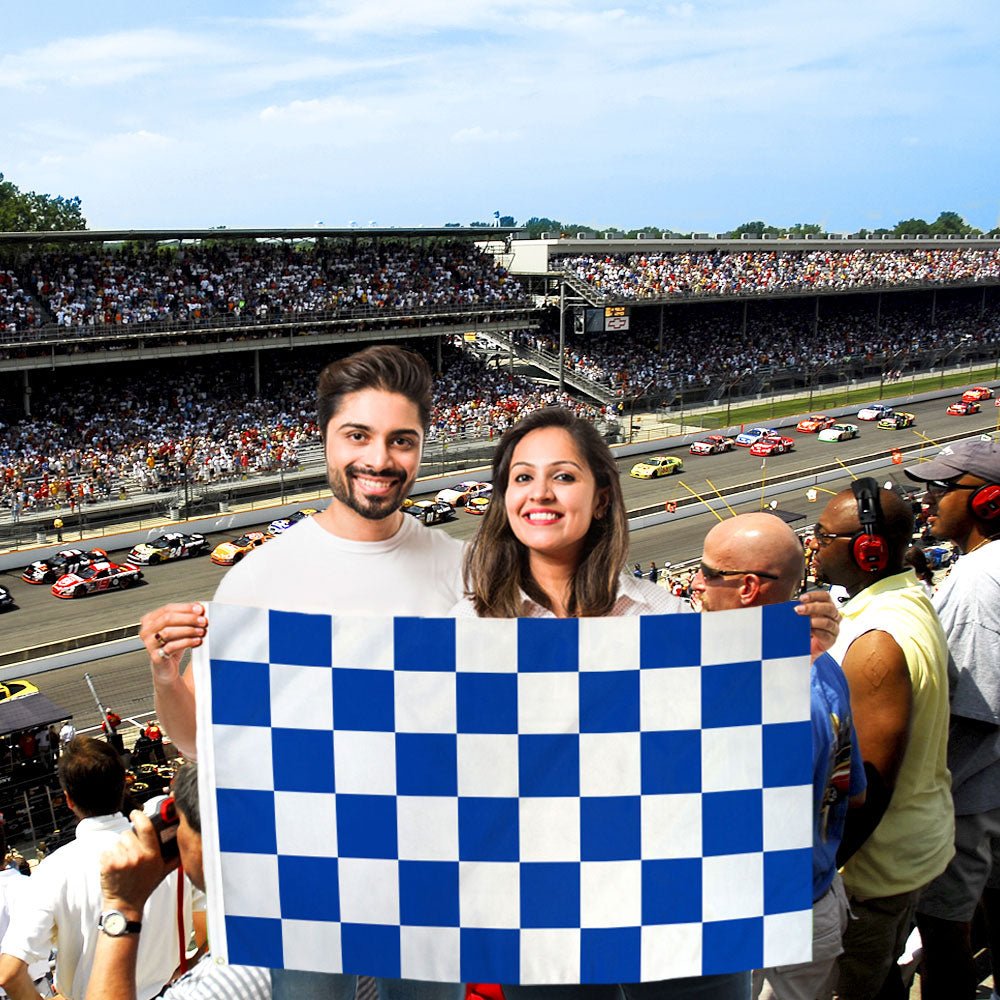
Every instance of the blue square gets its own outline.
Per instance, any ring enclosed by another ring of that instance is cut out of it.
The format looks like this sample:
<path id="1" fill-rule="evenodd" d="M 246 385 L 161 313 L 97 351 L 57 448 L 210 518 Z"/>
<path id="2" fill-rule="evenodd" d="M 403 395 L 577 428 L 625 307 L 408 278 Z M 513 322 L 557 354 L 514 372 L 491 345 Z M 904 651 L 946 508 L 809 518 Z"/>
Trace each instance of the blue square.
<path id="1" fill-rule="evenodd" d="M 640 727 L 640 695 L 639 672 L 635 670 L 582 672 L 579 678 L 579 708 L 580 732 L 603 733 L 638 731 Z"/>
<path id="2" fill-rule="evenodd" d="M 705 793 L 702 797 L 702 825 L 703 855 L 712 856 L 760 852 L 762 848 L 762 792 L 758 789 L 752 790 Z"/>
<path id="3" fill-rule="evenodd" d="M 701 686 L 702 728 L 732 727 L 748 725 L 757 725 L 761 723 L 761 666 L 759 661 L 707 665 L 702 668 Z"/>
<path id="4" fill-rule="evenodd" d="M 762 658 L 773 659 L 808 655 L 810 651 L 810 622 L 807 616 L 798 614 L 795 610 L 798 602 L 779 603 L 762 607 Z"/>
<path id="5" fill-rule="evenodd" d="M 458 927 L 460 922 L 459 901 L 459 866 L 456 862 L 399 861 L 399 891 L 400 921 L 402 925 L 445 927 Z"/>
<path id="6" fill-rule="evenodd" d="M 702 862 L 699 858 L 680 859 L 647 860 L 642 862 L 642 922 L 648 925 L 682 923 L 696 923 L 702 921 Z"/>
<path id="7" fill-rule="evenodd" d="M 459 843 L 459 858 L 463 861 L 513 862 L 519 860 L 519 807 L 517 799 L 460 797 L 458 801 Z"/>
<path id="8" fill-rule="evenodd" d="M 701 730 L 679 731 L 645 732 L 640 735 L 641 755 L 641 790 L 643 794 L 666 794 L 700 792 L 701 788 Z"/>
<path id="9" fill-rule="evenodd" d="M 576 863 L 532 863 L 521 863 L 519 875 L 520 897 L 520 920 L 522 928 L 577 928 L 580 924 L 580 866 Z"/>
<path id="10" fill-rule="evenodd" d="M 640 620 L 640 669 L 692 666 L 701 665 L 701 616 L 696 614 L 672 614 L 668 615 L 642 616 Z"/>
<path id="11" fill-rule="evenodd" d="M 326 857 L 278 856 L 279 894 L 282 918 L 289 919 L 324 921 L 340 921 L 338 859 Z"/>
<path id="12" fill-rule="evenodd" d="M 764 854 L 764 914 L 806 910 L 812 908 L 812 849 L 803 849 L 768 852 Z"/>
<path id="13" fill-rule="evenodd" d="M 401 974 L 401 959 L 400 930 L 398 925 L 346 924 L 341 925 L 341 948 L 343 972 L 357 974 L 368 974 L 377 969 L 381 977 L 399 978 Z"/>
<path id="14" fill-rule="evenodd" d="M 455 671 L 456 667 L 455 619 L 429 619 L 410 617 L 396 617 L 394 621 L 394 665 L 396 670 L 435 671 Z"/>
<path id="15" fill-rule="evenodd" d="M 462 733 L 487 734 L 512 734 L 518 731 L 517 674 L 482 674 L 461 672 L 456 676 L 457 732 Z"/>
<path id="16" fill-rule="evenodd" d="M 519 790 L 523 797 L 579 796 L 579 736 L 572 735 L 523 735 L 518 738 Z"/>
<path id="17" fill-rule="evenodd" d="M 517 624 L 518 630 L 518 672 L 578 671 L 578 623 L 576 619 L 519 619 Z"/>
<path id="18" fill-rule="evenodd" d="M 246 917 L 225 915 L 225 923 L 229 962 L 233 964 L 257 966 L 268 968 L 284 968 L 284 962 L 281 919 Z"/>
<path id="19" fill-rule="evenodd" d="M 332 673 L 334 728 L 342 730 L 393 732 L 395 727 L 394 675 L 391 671 L 345 668 L 333 668 Z"/>
<path id="20" fill-rule="evenodd" d="M 281 791 L 314 792 L 326 792 L 331 793 L 335 791 L 334 774 L 333 739 L 330 731 L 273 728 L 271 732 L 272 746 L 272 763 L 275 789 Z"/>
<path id="21" fill-rule="evenodd" d="M 703 927 L 702 956 L 702 974 L 706 976 L 756 969 L 763 967 L 763 935 L 764 923 L 762 917 L 756 917 L 706 923 Z"/>
<path id="22" fill-rule="evenodd" d="M 609 796 L 605 797 L 585 797 L 580 800 L 581 861 L 609 861 L 638 859 L 641 855 L 641 798 L 637 796 Z"/>
<path id="23" fill-rule="evenodd" d="M 460 976 L 463 981 L 472 981 L 506 983 L 517 983 L 520 979 L 520 930 L 462 928 L 460 932 Z"/>
<path id="24" fill-rule="evenodd" d="M 336 803 L 337 837 L 338 854 L 343 857 L 396 859 L 397 855 L 397 831 L 396 798 L 391 796 L 339 794 Z"/>
<path id="25" fill-rule="evenodd" d="M 332 665 L 332 621 L 330 616 L 270 610 L 269 615 L 269 658 L 272 663 L 307 666 L 328 667 Z"/>
<path id="26" fill-rule="evenodd" d="M 396 767 L 397 795 L 446 796 L 457 796 L 457 737 L 452 734 L 397 734 L 395 738 L 396 744 Z"/>
<path id="27" fill-rule="evenodd" d="M 212 718 L 214 723 L 221 725 L 270 726 L 270 671 L 269 664 L 250 662 L 211 659 L 210 664 L 212 695 Z"/>
<path id="28" fill-rule="evenodd" d="M 265 791 L 218 788 L 216 793 L 218 815 L 219 847 L 222 852 L 272 854 L 277 852 L 274 796 L 273 792 Z"/>
<path id="29" fill-rule="evenodd" d="M 764 787 L 807 785 L 812 783 L 812 728 L 809 720 L 804 722 L 767 724 L 762 727 L 762 782 Z"/>
<path id="30" fill-rule="evenodd" d="M 623 927 L 621 928 L 595 929 L 584 928 L 581 932 L 581 981 L 587 983 L 638 983 L 641 979 L 641 927 Z"/>

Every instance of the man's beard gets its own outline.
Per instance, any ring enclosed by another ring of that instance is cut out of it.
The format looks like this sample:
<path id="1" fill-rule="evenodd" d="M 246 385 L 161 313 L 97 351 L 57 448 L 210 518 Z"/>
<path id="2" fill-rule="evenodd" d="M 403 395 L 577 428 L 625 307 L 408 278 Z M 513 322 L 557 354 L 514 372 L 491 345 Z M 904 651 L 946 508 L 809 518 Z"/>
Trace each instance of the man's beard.
<path id="1" fill-rule="evenodd" d="M 344 471 L 346 475 L 342 475 L 339 469 L 328 468 L 328 482 L 334 498 L 364 518 L 371 520 L 382 520 L 392 515 L 401 507 L 405 493 L 412 484 L 412 480 L 407 480 L 403 473 L 392 468 L 380 471 L 348 465 Z M 374 478 L 395 479 L 397 484 L 395 489 L 384 496 L 378 497 L 360 496 L 355 493 L 354 475 L 366 475 Z"/>

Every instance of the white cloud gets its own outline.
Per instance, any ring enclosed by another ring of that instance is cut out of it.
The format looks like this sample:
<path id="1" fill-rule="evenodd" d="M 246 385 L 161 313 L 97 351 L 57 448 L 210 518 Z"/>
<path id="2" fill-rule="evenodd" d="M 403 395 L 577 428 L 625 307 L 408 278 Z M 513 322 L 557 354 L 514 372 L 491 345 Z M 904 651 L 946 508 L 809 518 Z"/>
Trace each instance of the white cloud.
<path id="1" fill-rule="evenodd" d="M 518 141 L 522 135 L 516 130 L 505 131 L 497 129 L 484 129 L 480 125 L 461 129 L 453 133 L 451 137 L 452 141 L 459 144 L 468 143 L 493 143 Z"/>
<path id="2" fill-rule="evenodd" d="M 316 126 L 347 118 L 355 118 L 371 114 L 370 109 L 361 103 L 350 101 L 338 96 L 334 96 L 321 99 L 297 100 L 282 106 L 272 105 L 261 110 L 259 116 L 262 122 L 300 126 Z"/>

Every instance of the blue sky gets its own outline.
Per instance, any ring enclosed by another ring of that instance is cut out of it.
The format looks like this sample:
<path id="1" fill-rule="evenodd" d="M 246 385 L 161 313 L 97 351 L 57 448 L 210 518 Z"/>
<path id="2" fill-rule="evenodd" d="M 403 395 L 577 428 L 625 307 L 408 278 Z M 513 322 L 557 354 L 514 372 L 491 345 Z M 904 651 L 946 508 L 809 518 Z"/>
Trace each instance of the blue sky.
<path id="1" fill-rule="evenodd" d="M 607 0 L 324 0 L 149 4 L 49 2 L 5 5 L 0 63 L 0 171 L 22 188 L 81 197 L 90 227 L 369 225 L 431 225 L 489 219 L 495 209 L 523 221 L 536 214 L 598 226 L 659 224 L 679 230 L 717 231 L 754 218 L 785 226 L 804 220 L 843 232 L 953 210 L 984 230 L 1000 223 L 1000 110 L 1000 6 L 993 0 L 880 0 L 819 5 L 796 0 Z"/>

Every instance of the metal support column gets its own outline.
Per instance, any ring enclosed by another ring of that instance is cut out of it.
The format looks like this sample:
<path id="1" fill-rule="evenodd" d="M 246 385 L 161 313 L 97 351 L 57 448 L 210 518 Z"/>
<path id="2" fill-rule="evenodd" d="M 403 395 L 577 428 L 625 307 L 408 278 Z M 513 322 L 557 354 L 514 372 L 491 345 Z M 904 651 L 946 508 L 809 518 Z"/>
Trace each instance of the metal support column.
<path id="1" fill-rule="evenodd" d="M 440 375 L 442 368 L 442 338 L 440 334 L 435 338 L 436 356 L 436 363 L 435 372 Z"/>
<path id="2" fill-rule="evenodd" d="M 558 388 L 559 393 L 562 394 L 565 390 L 564 372 L 565 360 L 565 279 L 560 279 L 559 327 L 559 365 Z"/>
<path id="3" fill-rule="evenodd" d="M 815 305 L 813 321 L 813 333 L 814 337 L 818 337 L 818 329 L 820 305 L 820 300 L 818 295 L 815 300 Z"/>
<path id="4" fill-rule="evenodd" d="M 746 340 L 748 302 L 744 299 L 742 306 L 741 338 L 741 343 L 745 344 Z"/>
<path id="5" fill-rule="evenodd" d="M 876 333 L 881 332 L 881 316 L 882 294 L 880 291 L 876 296 L 876 308 L 875 329 Z"/>
<path id="6" fill-rule="evenodd" d="M 260 397 L 260 352 L 257 348 L 253 353 L 254 388 L 254 397 Z"/>
<path id="7" fill-rule="evenodd" d="M 665 306 L 661 304 L 659 315 L 659 329 L 658 352 L 662 354 L 664 345 L 664 328 Z"/>
<path id="8" fill-rule="evenodd" d="M 931 317 L 930 321 L 932 327 L 936 325 L 936 290 L 932 290 Z"/>
<path id="9" fill-rule="evenodd" d="M 29 372 L 26 368 L 22 373 L 23 377 L 23 411 L 26 418 L 31 418 L 31 408 L 30 403 L 31 389 L 29 377 Z"/>

